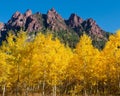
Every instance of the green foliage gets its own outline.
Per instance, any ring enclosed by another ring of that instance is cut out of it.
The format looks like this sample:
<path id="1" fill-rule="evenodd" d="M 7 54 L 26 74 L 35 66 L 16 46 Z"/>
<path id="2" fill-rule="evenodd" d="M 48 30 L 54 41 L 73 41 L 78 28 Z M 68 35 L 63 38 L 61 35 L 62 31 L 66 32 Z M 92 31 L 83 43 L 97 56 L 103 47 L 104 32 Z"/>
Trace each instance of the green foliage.
<path id="1" fill-rule="evenodd" d="M 99 49 L 100 50 L 102 50 L 104 47 L 106 43 L 106 40 L 99 39 L 101 40 L 93 40 L 92 42 L 93 46 Z"/>
<path id="2" fill-rule="evenodd" d="M 72 32 L 64 31 L 60 31 L 58 32 L 54 32 L 52 33 L 54 37 L 56 37 L 60 39 L 60 41 L 66 45 L 67 45 L 72 48 L 76 48 L 75 47 L 79 40 L 79 37 L 75 32 L 71 31 Z"/>

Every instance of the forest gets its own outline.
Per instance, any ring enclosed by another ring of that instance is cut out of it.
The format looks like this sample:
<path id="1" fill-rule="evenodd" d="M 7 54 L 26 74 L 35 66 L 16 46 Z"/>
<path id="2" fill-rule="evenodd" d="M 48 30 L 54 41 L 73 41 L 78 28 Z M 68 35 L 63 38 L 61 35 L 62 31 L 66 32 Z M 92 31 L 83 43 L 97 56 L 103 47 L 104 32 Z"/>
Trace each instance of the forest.
<path id="1" fill-rule="evenodd" d="M 0 47 L 0 96 L 119 96 L 120 94 L 120 29 L 114 34 L 110 35 L 109 39 L 106 43 L 103 49 L 101 50 L 93 46 L 92 40 L 89 36 L 84 33 L 80 38 L 75 48 L 70 48 L 68 44 L 63 43 L 57 38 L 56 38 L 51 34 L 46 34 L 38 33 L 37 36 L 32 35 L 30 36 L 25 32 L 21 31 L 18 33 L 14 34 L 10 31 L 5 40 Z"/>

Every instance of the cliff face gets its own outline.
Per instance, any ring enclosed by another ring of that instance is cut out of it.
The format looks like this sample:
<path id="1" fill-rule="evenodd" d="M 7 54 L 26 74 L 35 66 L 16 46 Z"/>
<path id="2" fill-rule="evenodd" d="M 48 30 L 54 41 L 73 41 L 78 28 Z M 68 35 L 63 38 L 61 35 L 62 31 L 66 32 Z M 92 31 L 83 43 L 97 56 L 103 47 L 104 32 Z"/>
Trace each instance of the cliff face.
<path id="1" fill-rule="evenodd" d="M 68 20 L 64 20 L 56 11 L 53 7 L 52 9 L 51 9 L 46 13 L 48 14 L 42 14 L 38 12 L 34 14 L 33 14 L 31 10 L 28 10 L 23 14 L 19 12 L 18 11 L 14 13 L 10 20 L 5 24 L 4 23 L 0 23 L 1 40 L 3 39 L 2 36 L 3 33 L 4 35 L 10 30 L 19 31 L 21 29 L 30 33 L 31 32 L 37 32 L 44 29 L 48 29 L 56 32 L 63 31 L 68 31 L 68 33 L 72 31 L 71 30 L 75 32 L 78 36 L 82 36 L 80 35 L 84 33 L 82 32 L 87 32 L 85 33 L 92 37 L 93 40 L 97 41 L 102 40 L 106 41 L 107 39 L 106 35 L 107 33 L 98 26 L 95 21 L 91 18 L 84 20 L 76 14 L 71 14 Z"/>
<path id="2" fill-rule="evenodd" d="M 36 14 L 32 14 L 32 11 L 30 10 L 28 10 L 23 14 L 17 11 L 14 15 L 13 13 L 13 15 L 6 25 L 7 29 L 12 30 L 10 29 L 15 30 L 20 30 L 22 28 L 24 30 L 29 32 L 36 31 L 40 30 L 43 26 L 42 25 L 39 21 L 37 16 L 39 15 L 40 16 L 42 15 L 37 13 Z"/>
<path id="3" fill-rule="evenodd" d="M 65 23 L 64 19 L 56 12 L 54 8 L 52 8 L 52 9 L 48 11 L 47 16 L 47 22 L 48 26 L 46 26 L 52 30 L 56 31 L 63 30 L 67 30 L 67 25 Z"/>

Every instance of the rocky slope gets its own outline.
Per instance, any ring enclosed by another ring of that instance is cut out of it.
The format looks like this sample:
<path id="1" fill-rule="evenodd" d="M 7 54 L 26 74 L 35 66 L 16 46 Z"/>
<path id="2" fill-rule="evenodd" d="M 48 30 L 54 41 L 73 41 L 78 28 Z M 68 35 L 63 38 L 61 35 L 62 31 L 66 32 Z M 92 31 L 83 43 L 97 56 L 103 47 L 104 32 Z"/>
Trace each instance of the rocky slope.
<path id="1" fill-rule="evenodd" d="M 30 33 L 33 32 L 37 32 L 39 31 L 48 29 L 58 33 L 62 31 L 63 32 L 66 32 L 66 34 L 74 34 L 74 36 L 78 35 L 79 37 L 84 32 L 90 36 L 93 40 L 94 43 L 96 43 L 95 47 L 103 47 L 104 44 L 100 45 L 101 43 L 99 42 L 107 41 L 109 35 L 96 24 L 95 20 L 91 19 L 93 18 L 86 19 L 88 20 L 83 20 L 82 18 L 75 14 L 71 14 L 68 20 L 63 19 L 56 11 L 53 7 L 52 9 L 51 9 L 46 13 L 48 14 L 42 14 L 38 12 L 34 14 L 33 14 L 31 10 L 28 10 L 23 14 L 19 12 L 18 11 L 14 13 L 10 20 L 5 24 L 4 23 L 0 23 L 0 34 L 1 32 L 0 38 L 1 42 L 5 36 L 6 33 L 10 30 L 17 31 L 21 30 L 21 29 Z M 96 44 L 100 43 L 99 44 L 99 45 Z M 60 33 L 62 34 L 64 33 Z M 70 33 L 71 32 L 73 33 Z"/>

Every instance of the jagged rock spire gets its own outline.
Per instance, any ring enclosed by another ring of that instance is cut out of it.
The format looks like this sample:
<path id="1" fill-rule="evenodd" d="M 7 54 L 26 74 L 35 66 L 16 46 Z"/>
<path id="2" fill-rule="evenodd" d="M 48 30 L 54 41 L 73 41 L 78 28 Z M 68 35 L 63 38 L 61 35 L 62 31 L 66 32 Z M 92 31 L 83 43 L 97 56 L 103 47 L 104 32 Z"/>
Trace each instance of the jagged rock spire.
<path id="1" fill-rule="evenodd" d="M 4 29 L 4 23 L 0 22 L 0 31 Z"/>
<path id="2" fill-rule="evenodd" d="M 26 13 L 25 11 L 25 17 L 30 17 L 28 16 L 32 15 L 32 11 L 30 9 L 27 9 Z"/>
<path id="3" fill-rule="evenodd" d="M 67 30 L 67 25 L 65 23 L 64 19 L 58 14 L 54 8 L 53 8 L 49 10 L 47 14 L 47 23 L 49 28 L 56 31 L 63 30 Z"/>
<path id="4" fill-rule="evenodd" d="M 68 21 L 67 22 L 69 26 L 70 27 L 74 28 L 80 26 L 83 21 L 83 19 L 78 16 L 74 13 L 73 12 L 70 16 Z"/>

